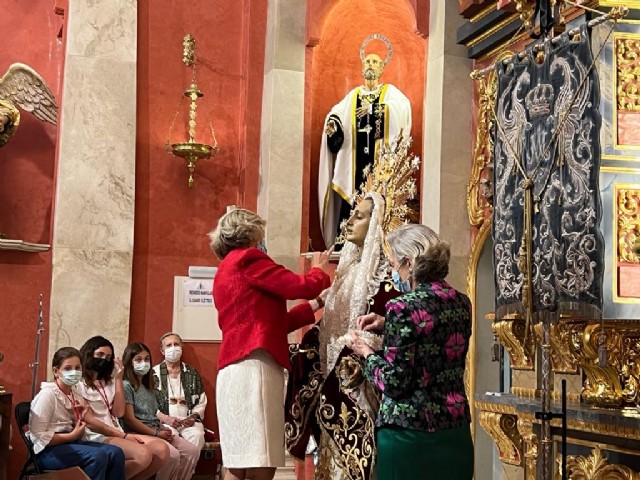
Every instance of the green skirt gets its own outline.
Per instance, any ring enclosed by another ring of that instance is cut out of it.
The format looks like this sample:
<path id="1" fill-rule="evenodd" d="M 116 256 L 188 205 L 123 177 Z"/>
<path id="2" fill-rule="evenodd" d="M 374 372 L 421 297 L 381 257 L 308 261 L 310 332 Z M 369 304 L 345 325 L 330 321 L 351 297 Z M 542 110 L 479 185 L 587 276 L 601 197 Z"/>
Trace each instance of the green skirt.
<path id="1" fill-rule="evenodd" d="M 406 429 L 394 428 L 380 428 L 377 433 L 377 480 L 472 480 L 474 465 L 474 452 L 469 426 L 455 428 L 429 433 Z"/>

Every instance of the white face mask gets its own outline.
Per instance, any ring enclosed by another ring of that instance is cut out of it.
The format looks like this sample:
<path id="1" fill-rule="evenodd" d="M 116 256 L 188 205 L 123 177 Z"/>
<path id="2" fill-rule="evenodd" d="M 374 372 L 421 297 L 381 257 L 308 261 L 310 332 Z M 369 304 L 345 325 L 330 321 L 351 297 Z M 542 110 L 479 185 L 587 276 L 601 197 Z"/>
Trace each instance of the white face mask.
<path id="1" fill-rule="evenodd" d="M 170 346 L 165 349 L 164 354 L 165 359 L 170 362 L 177 362 L 181 359 L 182 351 L 182 347 L 180 346 Z"/>
<path id="2" fill-rule="evenodd" d="M 60 378 L 63 383 L 68 386 L 72 386 L 76 384 L 81 380 L 82 376 L 82 371 L 78 370 L 66 370 L 61 372 Z"/>
<path id="3" fill-rule="evenodd" d="M 133 366 L 134 372 L 138 375 L 143 376 L 147 374 L 149 372 L 150 368 L 150 362 L 141 362 L 137 363 L 134 363 Z"/>

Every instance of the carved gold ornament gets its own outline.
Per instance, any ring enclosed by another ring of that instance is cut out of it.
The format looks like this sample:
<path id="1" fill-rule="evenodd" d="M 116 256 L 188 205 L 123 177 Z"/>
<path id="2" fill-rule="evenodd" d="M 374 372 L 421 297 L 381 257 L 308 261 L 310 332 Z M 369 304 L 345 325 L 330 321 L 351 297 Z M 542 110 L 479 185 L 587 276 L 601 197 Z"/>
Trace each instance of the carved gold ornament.
<path id="1" fill-rule="evenodd" d="M 16 106 L 32 114 L 38 119 L 56 125 L 57 121 L 58 107 L 55 98 L 43 78 L 33 69 L 27 65 L 20 63 L 13 63 L 0 79 L 0 118 L 2 126 L 0 133 L 0 147 L 6 144 L 16 132 L 20 122 L 20 115 Z M 7 116 L 9 121 L 5 122 Z"/>
<path id="2" fill-rule="evenodd" d="M 344 356 L 338 366 L 337 375 L 340 380 L 341 388 L 346 389 L 352 389 L 356 388 L 364 382 L 364 377 L 362 371 L 362 367 L 359 361 L 350 356 Z"/>
<path id="3" fill-rule="evenodd" d="M 478 226 L 484 221 L 486 208 L 491 208 L 492 194 L 492 151 L 493 145 L 490 134 L 492 126 L 492 112 L 497 90 L 497 76 L 493 72 L 483 78 L 477 79 L 478 109 L 472 168 L 470 177 L 467 187 L 467 206 L 469 221 L 472 226 Z"/>
<path id="4" fill-rule="evenodd" d="M 519 14 L 520 19 L 523 23 L 525 28 L 530 28 L 532 21 L 535 8 L 535 3 L 528 0 L 515 0 L 516 6 L 516 10 Z"/>
<path id="5" fill-rule="evenodd" d="M 552 370 L 556 373 L 561 373 L 572 374 L 577 373 L 577 361 L 566 347 L 571 342 L 576 341 L 577 332 L 573 325 L 569 324 L 563 322 L 555 325 L 550 326 L 551 330 L 550 334 L 551 344 L 551 348 Z M 538 342 L 541 343 L 542 335 L 542 324 L 538 323 L 534 328 Z"/>
<path id="6" fill-rule="evenodd" d="M 533 336 L 526 334 L 526 324 L 525 319 L 511 316 L 492 322 L 492 328 L 501 343 L 509 353 L 511 362 L 511 368 L 518 370 L 534 370 L 535 348 L 535 342 Z"/>
<path id="7" fill-rule="evenodd" d="M 517 427 L 517 415 L 505 414 L 483 411 L 478 415 L 479 423 L 496 444 L 499 452 L 500 459 L 503 463 L 518 466 L 522 465 L 522 439 Z"/>
<path id="8" fill-rule="evenodd" d="M 536 480 L 536 466 L 538 458 L 538 438 L 533 429 L 534 419 L 532 415 L 518 415 L 517 426 L 523 440 L 525 475 L 525 480 Z"/>
<path id="9" fill-rule="evenodd" d="M 618 255 L 618 261 L 624 263 L 640 264 L 640 256 L 634 247 L 640 240 L 640 185 L 638 189 L 628 188 L 622 188 L 616 189 L 617 193 L 617 233 Z"/>
<path id="10" fill-rule="evenodd" d="M 640 474 L 632 470 L 628 467 L 620 465 L 610 465 L 599 447 L 595 447 L 588 457 L 571 455 L 567 457 L 567 468 L 568 478 L 572 480 L 640 480 Z"/>
<path id="11" fill-rule="evenodd" d="M 409 151 L 412 141 L 410 137 L 403 136 L 401 132 L 391 145 L 385 144 L 379 151 L 372 165 L 367 165 L 363 171 L 363 175 L 365 179 L 355 197 L 355 205 L 363 200 L 368 192 L 377 192 L 384 198 L 385 204 L 384 216 L 382 222 L 382 229 L 385 235 L 406 223 L 410 212 L 408 202 L 416 197 L 417 191 L 415 176 L 419 169 L 420 159 Z M 384 247 L 386 251 L 388 247 L 385 241 Z"/>
<path id="12" fill-rule="evenodd" d="M 608 353 L 608 361 L 606 366 L 600 366 L 598 359 L 598 349 L 600 338 L 603 334 L 601 324 L 588 324 L 584 322 L 576 322 L 574 340 L 564 345 L 577 360 L 585 375 L 582 397 L 585 402 L 600 407 L 611 407 L 634 406 L 640 402 L 640 369 L 637 364 L 640 356 L 640 330 L 633 320 L 604 321 L 604 330 L 606 346 Z"/>
<path id="13" fill-rule="evenodd" d="M 615 37 L 616 67 L 617 65 L 617 98 L 618 110 L 640 112 L 640 36 Z"/>
<path id="14" fill-rule="evenodd" d="M 601 323 L 566 319 L 551 327 L 551 354 L 553 371 L 557 373 L 574 374 L 579 372 L 578 367 L 585 373 L 581 395 L 582 400 L 591 405 L 602 407 L 634 407 L 640 404 L 640 329 L 633 320 L 610 320 L 604 322 L 604 337 Z M 496 335 L 509 354 L 513 370 L 534 370 L 534 341 L 525 346 L 525 321 L 515 316 L 511 316 L 502 320 L 493 322 L 492 327 Z M 536 395 L 535 389 L 515 386 L 511 389 L 514 394 L 527 397 Z M 602 339 L 605 343 L 608 354 L 607 364 L 603 366 L 599 360 L 599 346 Z M 535 328 L 537 342 L 540 342 L 540 325 Z"/>

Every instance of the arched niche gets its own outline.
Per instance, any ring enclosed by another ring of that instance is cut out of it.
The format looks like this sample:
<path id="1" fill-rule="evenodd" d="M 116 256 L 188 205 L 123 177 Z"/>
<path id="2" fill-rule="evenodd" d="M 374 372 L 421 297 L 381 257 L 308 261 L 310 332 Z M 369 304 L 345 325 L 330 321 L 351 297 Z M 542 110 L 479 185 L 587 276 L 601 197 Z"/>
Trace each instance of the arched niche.
<path id="1" fill-rule="evenodd" d="M 319 223 L 319 213 L 317 189 L 319 156 L 321 135 L 325 118 L 331 107 L 337 103 L 352 89 L 362 84 L 361 67 L 359 52 L 362 41 L 371 34 L 380 33 L 389 39 L 393 47 L 393 58 L 385 69 L 382 81 L 396 85 L 409 99 L 412 106 L 412 122 L 413 152 L 422 157 L 422 140 L 423 106 L 425 91 L 427 40 L 419 27 L 428 22 L 428 3 L 414 0 L 335 0 L 309 2 L 307 6 L 307 47 L 305 63 L 305 126 L 304 153 L 305 167 L 304 190 L 305 213 L 302 231 L 302 251 L 322 249 L 323 244 Z M 384 58 L 387 51 L 381 42 L 371 42 L 367 48 L 367 53 L 378 53 Z"/>

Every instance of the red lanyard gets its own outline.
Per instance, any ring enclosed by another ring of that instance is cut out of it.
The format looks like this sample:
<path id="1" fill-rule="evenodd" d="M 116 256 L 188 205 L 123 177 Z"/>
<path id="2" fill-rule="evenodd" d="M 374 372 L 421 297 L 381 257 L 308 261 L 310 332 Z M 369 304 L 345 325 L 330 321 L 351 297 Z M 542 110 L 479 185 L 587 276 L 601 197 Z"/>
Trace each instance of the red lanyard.
<path id="1" fill-rule="evenodd" d="M 96 384 L 96 388 L 98 392 L 102 398 L 105 405 L 106 406 L 109 413 L 112 414 L 112 405 L 109 401 L 106 392 L 105 388 L 102 386 L 101 382 Z"/>
<path id="2" fill-rule="evenodd" d="M 74 416 L 76 420 L 76 422 L 80 422 L 82 417 L 81 412 L 80 406 L 78 402 L 75 400 L 72 390 L 70 395 L 67 395 L 60 387 L 56 380 L 56 385 L 61 392 L 65 395 L 70 402 L 72 406 L 74 412 Z"/>
<path id="3" fill-rule="evenodd" d="M 107 408 L 108 411 L 111 416 L 113 422 L 117 425 L 118 423 L 117 418 L 113 415 L 112 410 L 113 404 L 109 402 L 108 397 L 107 393 L 106 395 L 106 390 L 103 386 L 101 382 L 96 384 L 96 389 L 102 398 L 103 402 Z"/>

